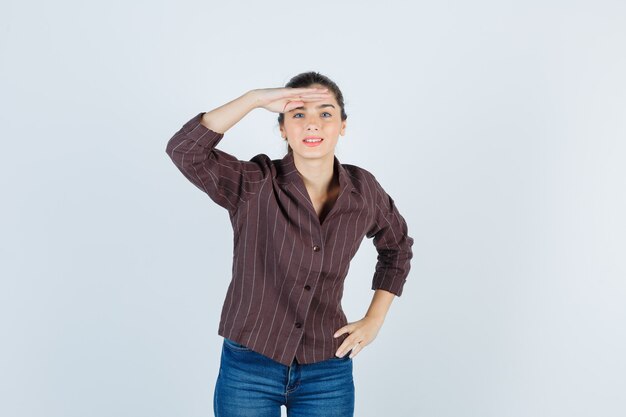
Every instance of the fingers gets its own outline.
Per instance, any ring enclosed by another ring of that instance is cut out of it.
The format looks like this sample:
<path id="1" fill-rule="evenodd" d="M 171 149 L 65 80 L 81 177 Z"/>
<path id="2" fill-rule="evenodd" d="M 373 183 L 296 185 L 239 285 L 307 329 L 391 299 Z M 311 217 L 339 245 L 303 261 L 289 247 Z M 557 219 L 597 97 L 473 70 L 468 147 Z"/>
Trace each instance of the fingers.
<path id="1" fill-rule="evenodd" d="M 332 93 L 301 93 L 303 94 L 296 95 L 292 95 L 285 97 L 289 100 L 298 101 L 316 101 L 330 98 L 332 97 Z"/>
<path id="2" fill-rule="evenodd" d="M 350 350 L 350 343 L 354 343 L 350 340 L 350 332 L 349 325 L 348 325 L 339 329 L 334 333 L 333 337 L 336 338 L 340 336 L 345 333 L 348 333 L 349 335 L 343 342 L 336 352 L 336 356 L 341 357 L 345 354 L 344 353 Z"/>
<path id="3" fill-rule="evenodd" d="M 288 90 L 295 94 L 305 93 L 312 92 L 328 91 L 329 89 L 326 87 L 304 87 L 298 88 L 284 87 Z"/>
<path id="4" fill-rule="evenodd" d="M 335 355 L 338 357 L 343 357 L 345 353 L 351 350 L 350 357 L 351 358 L 355 356 L 368 344 L 369 344 L 369 340 L 367 336 L 363 334 L 361 330 L 355 328 L 351 328 L 349 323 L 349 325 L 343 327 L 336 331 L 333 337 L 337 337 L 347 332 L 349 335 L 343 342 L 336 352 Z"/>
<path id="5" fill-rule="evenodd" d="M 331 97 L 332 95 L 328 88 L 314 88 L 310 87 L 300 88 L 293 88 L 285 87 L 284 90 L 286 94 L 285 98 L 296 100 L 302 100 L 306 99 L 308 101 L 317 100 Z"/>
<path id="6" fill-rule="evenodd" d="M 361 343 L 357 343 L 355 347 L 352 350 L 349 356 L 351 358 L 352 358 L 358 354 L 362 349 L 363 348 L 363 344 Z"/>
<path id="7" fill-rule="evenodd" d="M 283 107 L 283 113 L 304 105 L 305 102 L 315 102 L 330 98 L 327 96 L 317 96 L 301 96 L 290 98 L 286 98 L 285 103 Z"/>
<path id="8" fill-rule="evenodd" d="M 302 95 L 291 97 L 286 97 L 282 112 L 284 113 L 302 105 L 306 102 L 314 102 L 328 99 L 332 96 L 329 94 L 313 94 L 309 95 Z"/>
<path id="9" fill-rule="evenodd" d="M 349 332 L 348 326 L 345 326 L 339 329 L 334 333 L 333 337 L 336 338 L 343 334 L 347 332 Z"/>
<path id="10" fill-rule="evenodd" d="M 291 110 L 304 104 L 304 103 L 302 100 L 294 101 L 287 100 L 283 108 L 283 113 L 287 112 Z"/>
<path id="11" fill-rule="evenodd" d="M 361 342 L 349 342 L 349 344 L 345 344 L 348 340 L 346 339 L 340 348 L 336 351 L 336 356 L 341 357 L 343 357 L 345 353 L 351 350 L 352 350 L 351 354 L 350 355 L 351 359 L 354 356 L 362 349 L 363 345 Z"/>

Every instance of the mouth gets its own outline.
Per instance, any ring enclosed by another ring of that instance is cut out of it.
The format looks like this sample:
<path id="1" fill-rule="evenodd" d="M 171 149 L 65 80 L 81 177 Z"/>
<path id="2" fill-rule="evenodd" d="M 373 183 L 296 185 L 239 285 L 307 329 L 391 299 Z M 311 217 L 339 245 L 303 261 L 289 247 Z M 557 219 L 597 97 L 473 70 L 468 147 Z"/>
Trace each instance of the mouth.
<path id="1" fill-rule="evenodd" d="M 318 146 L 323 140 L 324 139 L 320 137 L 310 136 L 303 139 L 303 143 L 307 146 L 311 147 Z"/>

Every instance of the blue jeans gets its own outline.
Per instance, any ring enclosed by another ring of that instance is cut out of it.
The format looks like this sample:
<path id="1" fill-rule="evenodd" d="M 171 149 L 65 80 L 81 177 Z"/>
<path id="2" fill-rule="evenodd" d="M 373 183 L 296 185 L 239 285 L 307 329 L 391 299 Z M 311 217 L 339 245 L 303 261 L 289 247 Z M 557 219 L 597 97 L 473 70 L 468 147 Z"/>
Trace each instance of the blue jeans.
<path id="1" fill-rule="evenodd" d="M 354 417 L 354 400 L 353 363 L 347 352 L 342 358 L 334 357 L 324 361 L 310 364 L 299 364 L 296 360 L 288 367 L 231 340 L 224 337 L 220 367 L 214 394 L 214 412 L 216 417 L 280 417 L 282 404 L 286 407 L 288 417 Z"/>

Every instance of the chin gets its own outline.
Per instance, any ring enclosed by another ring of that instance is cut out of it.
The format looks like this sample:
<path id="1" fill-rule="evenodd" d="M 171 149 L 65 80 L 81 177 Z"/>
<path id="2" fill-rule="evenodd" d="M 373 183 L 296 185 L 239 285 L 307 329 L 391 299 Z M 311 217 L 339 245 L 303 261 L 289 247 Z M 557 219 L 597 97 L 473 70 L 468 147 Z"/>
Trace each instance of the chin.
<path id="1" fill-rule="evenodd" d="M 318 159 L 328 157 L 330 154 L 331 158 L 334 154 L 334 151 L 319 151 L 307 152 L 307 150 L 303 151 L 305 152 L 298 152 L 299 157 L 306 159 Z"/>

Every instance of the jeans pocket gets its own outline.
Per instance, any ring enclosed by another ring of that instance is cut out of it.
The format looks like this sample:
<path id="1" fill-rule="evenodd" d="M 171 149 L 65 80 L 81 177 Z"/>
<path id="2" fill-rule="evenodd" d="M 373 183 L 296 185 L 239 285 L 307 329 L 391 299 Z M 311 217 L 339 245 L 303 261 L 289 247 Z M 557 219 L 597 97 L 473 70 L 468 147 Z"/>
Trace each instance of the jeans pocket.
<path id="1" fill-rule="evenodd" d="M 336 360 L 341 361 L 348 360 L 352 360 L 349 355 L 352 353 L 352 350 L 351 350 L 347 352 L 341 357 L 334 356 L 329 360 Z"/>
<path id="2" fill-rule="evenodd" d="M 225 346 L 226 346 L 233 350 L 244 351 L 253 351 L 249 347 L 245 346 L 225 337 L 224 338 L 224 342 Z"/>

